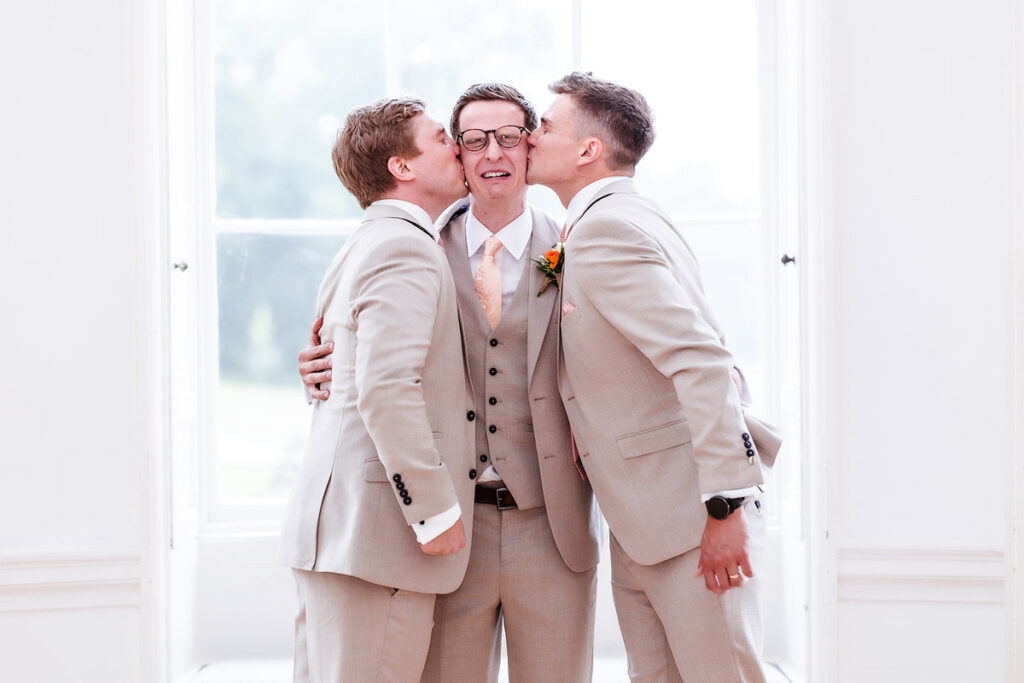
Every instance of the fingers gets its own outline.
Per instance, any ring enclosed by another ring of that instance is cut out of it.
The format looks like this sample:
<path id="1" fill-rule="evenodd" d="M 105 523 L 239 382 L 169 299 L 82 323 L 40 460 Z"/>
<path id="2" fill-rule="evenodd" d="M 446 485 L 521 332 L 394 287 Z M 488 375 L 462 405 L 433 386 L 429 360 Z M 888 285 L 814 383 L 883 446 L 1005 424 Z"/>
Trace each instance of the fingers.
<path id="1" fill-rule="evenodd" d="M 459 552 L 464 546 L 464 542 L 460 544 L 453 542 L 449 542 L 434 546 L 429 544 L 426 546 L 421 546 L 426 554 L 430 555 L 439 556 L 453 554 Z"/>
<path id="2" fill-rule="evenodd" d="M 320 344 L 321 342 L 319 334 L 323 324 L 323 317 L 321 316 L 315 320 L 311 329 L 310 346 L 315 346 Z"/>
<path id="3" fill-rule="evenodd" d="M 733 588 L 741 586 L 746 582 L 746 578 L 741 571 L 739 566 L 733 566 L 727 570 L 727 585 L 729 588 Z"/>
<path id="4" fill-rule="evenodd" d="M 460 519 L 450 528 L 432 540 L 420 546 L 422 551 L 426 554 L 435 556 L 453 554 L 463 549 L 466 544 L 466 538 L 464 528 Z"/>
<path id="5" fill-rule="evenodd" d="M 322 358 L 327 358 L 333 351 L 333 342 L 329 342 L 322 344 L 311 345 L 305 348 L 300 351 L 297 358 L 300 364 L 316 360 Z M 329 364 L 324 367 L 329 367 Z"/>
<path id="6" fill-rule="evenodd" d="M 744 554 L 742 559 L 718 564 L 712 567 L 709 562 L 707 567 L 702 554 L 693 578 L 703 577 L 708 590 L 720 595 L 731 589 L 743 586 L 748 578 L 753 577 L 753 573 L 746 555 Z"/>
<path id="7" fill-rule="evenodd" d="M 331 354 L 333 343 L 329 342 L 326 344 L 314 347 L 309 347 L 298 354 L 299 366 L 299 373 L 303 383 L 312 389 L 319 389 L 318 384 L 333 379 L 331 370 L 333 362 Z"/>

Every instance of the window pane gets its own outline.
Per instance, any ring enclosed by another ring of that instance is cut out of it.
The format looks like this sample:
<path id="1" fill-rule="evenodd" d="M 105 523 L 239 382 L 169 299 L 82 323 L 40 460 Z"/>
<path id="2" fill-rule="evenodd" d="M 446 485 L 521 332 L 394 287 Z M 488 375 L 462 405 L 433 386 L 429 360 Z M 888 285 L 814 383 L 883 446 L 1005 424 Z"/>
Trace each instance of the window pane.
<path id="1" fill-rule="evenodd" d="M 755 413 L 763 416 L 767 398 L 762 329 L 764 324 L 764 298 L 763 290 L 766 276 L 762 241 L 762 224 L 755 222 L 680 226 L 683 234 L 699 261 L 702 281 L 710 305 L 725 335 L 727 346 L 745 375 L 756 406 Z"/>
<path id="2" fill-rule="evenodd" d="M 307 344 L 319 282 L 338 249 L 343 245 L 344 237 L 247 234 L 223 234 L 217 237 L 220 384 L 217 405 L 217 475 L 222 503 L 283 499 L 287 496 L 308 436 L 309 413 L 296 370 L 296 353 Z"/>
<path id="3" fill-rule="evenodd" d="M 754 0 L 712 2 L 693 0 L 665 3 L 652 0 L 632 0 L 629 12 L 622 12 L 618 0 L 584 0 L 582 6 L 582 67 L 602 77 L 634 87 L 646 97 L 654 110 L 657 138 L 652 149 L 636 169 L 641 188 L 673 215 L 750 214 L 759 212 L 758 151 L 757 11 Z"/>
<path id="4" fill-rule="evenodd" d="M 481 3 L 474 0 L 448 0 L 441 11 L 436 3 L 407 3 L 395 20 L 401 89 L 423 96 L 447 125 L 454 100 L 470 85 L 480 82 L 504 82 L 519 88 L 538 108 L 547 97 L 547 84 L 571 69 L 571 3 L 567 0 L 523 0 L 501 3 Z"/>
<path id="5" fill-rule="evenodd" d="M 349 109 L 384 95 L 384 19 L 378 3 L 368 0 L 325 1 L 321 0 L 217 0 L 213 6 L 214 78 L 217 216 L 229 218 L 357 217 L 362 213 L 335 177 L 329 154 L 335 135 Z"/>
<path id="6" fill-rule="evenodd" d="M 571 68 L 571 3 L 567 0 L 524 0 L 502 4 L 483 4 L 469 0 L 452 0 L 440 8 L 434 3 L 381 3 L 368 0 L 216 0 L 213 6 L 213 32 L 217 216 L 224 218 L 356 218 L 362 213 L 334 176 L 329 153 L 338 129 L 350 109 L 382 97 L 407 94 L 423 97 L 435 116 L 447 124 L 453 101 L 467 86 L 480 81 L 505 81 L 517 86 L 530 98 L 545 98 L 547 83 Z"/>

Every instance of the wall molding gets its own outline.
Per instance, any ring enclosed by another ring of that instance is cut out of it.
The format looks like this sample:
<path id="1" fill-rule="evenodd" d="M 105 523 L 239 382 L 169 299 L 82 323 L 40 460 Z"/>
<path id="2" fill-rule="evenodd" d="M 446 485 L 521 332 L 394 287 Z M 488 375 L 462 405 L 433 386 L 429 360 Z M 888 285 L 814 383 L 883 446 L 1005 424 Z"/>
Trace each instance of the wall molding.
<path id="1" fill-rule="evenodd" d="M 1001 549 L 970 547 L 941 547 L 847 546 L 838 550 L 838 598 L 842 601 L 1003 604 L 1005 599 L 1005 557 Z"/>
<path id="2" fill-rule="evenodd" d="M 140 556 L 136 554 L 116 553 L 89 553 L 0 556 L 0 613 L 119 607 L 138 607 L 140 603 L 141 581 Z"/>

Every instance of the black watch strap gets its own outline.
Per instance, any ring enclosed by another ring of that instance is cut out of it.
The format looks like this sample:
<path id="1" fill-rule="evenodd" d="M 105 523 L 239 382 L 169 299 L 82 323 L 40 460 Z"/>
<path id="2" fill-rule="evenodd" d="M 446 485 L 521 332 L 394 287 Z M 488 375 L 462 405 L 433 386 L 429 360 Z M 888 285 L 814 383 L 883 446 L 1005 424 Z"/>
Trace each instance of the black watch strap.
<path id="1" fill-rule="evenodd" d="M 714 496 L 705 502 L 705 504 L 708 514 L 713 518 L 719 520 L 725 520 L 730 514 L 743 505 L 745 498 L 727 498 L 723 496 Z"/>

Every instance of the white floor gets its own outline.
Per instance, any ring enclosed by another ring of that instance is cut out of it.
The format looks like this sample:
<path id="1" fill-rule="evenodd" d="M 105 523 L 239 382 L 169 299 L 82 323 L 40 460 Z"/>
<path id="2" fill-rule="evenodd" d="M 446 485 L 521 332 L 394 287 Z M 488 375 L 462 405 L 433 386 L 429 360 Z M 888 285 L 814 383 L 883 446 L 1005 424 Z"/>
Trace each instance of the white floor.
<path id="1" fill-rule="evenodd" d="M 246 661 L 228 661 L 206 666 L 189 679 L 189 683 L 290 683 L 292 673 L 291 662 L 286 660 Z M 628 683 L 625 660 L 614 658 L 599 658 L 595 660 L 593 683 Z M 768 667 L 768 683 L 786 683 L 790 680 L 775 667 Z M 503 666 L 499 679 L 500 683 L 508 683 L 507 672 Z"/>

